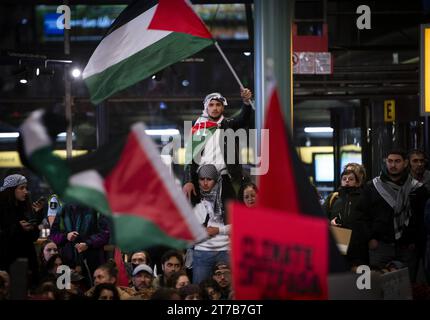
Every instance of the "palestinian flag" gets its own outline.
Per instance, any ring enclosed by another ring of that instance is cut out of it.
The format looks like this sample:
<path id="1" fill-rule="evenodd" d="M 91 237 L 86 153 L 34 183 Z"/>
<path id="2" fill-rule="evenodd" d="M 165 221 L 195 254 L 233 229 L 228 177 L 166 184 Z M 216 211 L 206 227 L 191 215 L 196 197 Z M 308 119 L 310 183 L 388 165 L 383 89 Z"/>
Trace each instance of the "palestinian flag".
<path id="1" fill-rule="evenodd" d="M 53 154 L 53 143 L 59 128 L 61 121 L 54 115 L 38 109 L 24 122 L 20 129 L 19 148 L 21 161 L 46 179 L 56 193 L 66 201 L 77 201 L 112 217 L 115 229 L 116 244 L 124 251 L 132 251 L 156 245 L 163 245 L 176 248 L 185 248 L 189 243 L 202 240 L 206 237 L 206 231 L 197 221 L 187 200 L 162 162 L 156 146 L 146 134 L 144 124 L 138 123 L 133 125 L 127 137 L 102 147 L 95 152 L 68 160 L 63 160 Z"/>
<path id="2" fill-rule="evenodd" d="M 265 124 L 265 128 L 270 130 L 270 135 L 268 153 L 262 155 L 262 163 L 269 163 L 269 167 L 266 174 L 259 176 L 258 184 L 259 186 L 259 194 L 257 200 L 257 205 L 262 207 L 322 218 L 327 220 L 326 216 L 323 212 L 317 197 L 317 193 L 316 188 L 312 186 L 294 147 L 290 134 L 284 122 L 279 97 L 276 89 L 274 88 L 270 97 L 267 109 Z M 348 270 L 341 256 L 333 238 L 329 234 L 329 243 L 330 261 L 329 272 L 339 272 Z"/>
<path id="3" fill-rule="evenodd" d="M 206 143 L 215 133 L 219 126 L 217 122 L 210 121 L 203 117 L 200 117 L 191 129 L 191 134 L 186 143 L 186 164 L 191 163 L 193 159 L 198 162 L 199 158 L 204 147 Z"/>
<path id="4" fill-rule="evenodd" d="M 92 55 L 82 74 L 89 90 L 92 103 L 97 104 L 113 94 L 134 84 L 148 77 L 172 64 L 188 57 L 214 43 L 210 34 L 201 20 L 185 0 L 162 0 L 156 1 L 151 0 L 147 1 L 135 1 L 124 10 L 115 21 Z"/>
<path id="5" fill-rule="evenodd" d="M 348 271 L 341 257 L 336 246 L 329 233 L 328 222 L 317 200 L 316 192 L 312 187 L 299 160 L 284 122 L 277 91 L 274 89 L 267 107 L 265 129 L 270 130 L 270 139 L 262 140 L 262 167 L 269 163 L 267 174 L 259 176 L 259 191 L 256 205 L 253 209 L 237 204 L 230 205 L 229 211 L 232 227 L 231 233 L 232 279 L 236 299 L 243 300 L 270 299 L 328 299 L 328 272 Z"/>

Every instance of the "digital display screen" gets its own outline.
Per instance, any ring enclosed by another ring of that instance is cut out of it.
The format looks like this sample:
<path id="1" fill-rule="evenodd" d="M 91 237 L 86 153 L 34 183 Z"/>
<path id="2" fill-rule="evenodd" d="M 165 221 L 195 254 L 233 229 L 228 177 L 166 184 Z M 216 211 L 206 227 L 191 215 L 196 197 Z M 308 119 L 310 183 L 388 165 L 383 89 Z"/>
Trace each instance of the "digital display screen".
<path id="1" fill-rule="evenodd" d="M 107 31 L 110 26 L 119 15 L 127 6 L 125 5 L 72 5 L 71 8 L 70 35 L 71 41 L 100 41 Z M 193 5 L 193 8 L 205 23 L 212 35 L 216 39 L 248 39 L 248 34 L 245 7 L 243 4 L 206 4 L 202 5 Z M 58 6 L 48 5 L 37 5 L 35 8 L 38 38 L 42 42 L 48 42 L 63 41 L 63 36 L 64 30 L 57 27 L 57 21 L 60 16 L 56 11 Z"/>
<path id="2" fill-rule="evenodd" d="M 70 32 L 71 41 L 99 41 L 104 35 L 116 18 L 126 7 L 126 5 L 76 5 L 70 7 L 71 11 Z M 39 38 L 42 42 L 63 41 L 64 30 L 57 27 L 57 21 L 61 15 L 56 12 L 58 6 L 42 5 L 37 5 L 36 9 L 37 33 Z"/>
<path id="3" fill-rule="evenodd" d="M 341 163 L 340 172 L 341 174 L 345 167 L 348 163 L 353 163 L 362 164 L 362 156 L 360 152 L 342 152 L 341 155 Z"/>
<path id="4" fill-rule="evenodd" d="M 333 182 L 334 180 L 334 158 L 332 153 L 322 153 L 320 154 L 314 154 L 314 163 L 315 181 L 318 182 Z"/>

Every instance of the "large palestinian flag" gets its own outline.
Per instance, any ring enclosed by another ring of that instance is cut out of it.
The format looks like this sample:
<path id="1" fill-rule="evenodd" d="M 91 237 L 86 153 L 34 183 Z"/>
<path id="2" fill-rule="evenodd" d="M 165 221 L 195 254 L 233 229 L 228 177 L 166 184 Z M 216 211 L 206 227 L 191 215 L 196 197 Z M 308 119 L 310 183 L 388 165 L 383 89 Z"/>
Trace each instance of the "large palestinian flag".
<path id="1" fill-rule="evenodd" d="M 270 139 L 262 141 L 262 164 L 269 164 L 266 174 L 259 176 L 259 191 L 255 208 L 249 208 L 234 203 L 230 208 L 230 216 L 232 227 L 231 247 L 233 279 L 233 285 L 236 299 L 243 300 L 268 299 L 328 299 L 328 273 L 347 271 L 347 268 L 328 230 L 328 222 L 318 202 L 316 192 L 312 187 L 297 154 L 283 119 L 279 98 L 276 89 L 271 95 L 267 108 L 267 114 L 264 128 L 270 130 Z"/>
<path id="2" fill-rule="evenodd" d="M 37 110 L 30 115 L 20 128 L 19 149 L 22 162 L 47 180 L 55 192 L 66 201 L 77 201 L 108 215 L 112 215 L 115 229 L 116 243 L 123 251 L 136 250 L 156 245 L 163 245 L 178 248 L 184 248 L 190 243 L 204 239 L 207 235 L 205 229 L 198 223 L 187 200 L 162 162 L 156 146 L 145 133 L 145 126 L 141 123 L 133 124 L 127 137 L 102 147 L 93 153 L 68 160 L 63 160 L 53 154 L 53 143 L 59 128 L 62 121 L 55 115 L 42 110 Z"/>
<path id="3" fill-rule="evenodd" d="M 213 43 L 212 37 L 201 20 L 195 13 L 189 4 L 183 0 L 174 0 L 146 1 L 135 1 L 124 10 L 115 21 L 92 55 L 83 73 L 83 77 L 91 94 L 91 101 L 95 104 L 99 103 L 109 96 L 146 78 L 172 64 L 188 57 Z"/>

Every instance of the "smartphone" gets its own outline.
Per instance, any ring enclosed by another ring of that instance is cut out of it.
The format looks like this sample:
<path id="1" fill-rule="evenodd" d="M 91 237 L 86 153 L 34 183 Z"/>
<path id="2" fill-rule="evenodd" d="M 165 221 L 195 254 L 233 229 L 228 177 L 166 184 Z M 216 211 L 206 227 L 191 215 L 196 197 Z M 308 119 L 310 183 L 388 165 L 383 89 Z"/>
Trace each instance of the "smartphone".
<path id="1" fill-rule="evenodd" d="M 31 224 L 36 225 L 38 224 L 38 219 L 34 218 L 32 218 L 27 221 L 27 222 Z"/>

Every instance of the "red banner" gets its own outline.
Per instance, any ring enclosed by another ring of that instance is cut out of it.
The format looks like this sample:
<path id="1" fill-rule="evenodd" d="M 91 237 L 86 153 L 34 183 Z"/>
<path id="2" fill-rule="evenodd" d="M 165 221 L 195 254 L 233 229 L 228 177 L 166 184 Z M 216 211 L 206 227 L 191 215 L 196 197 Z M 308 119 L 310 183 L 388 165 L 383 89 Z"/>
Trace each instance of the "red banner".
<path id="1" fill-rule="evenodd" d="M 328 299 L 328 284 L 327 280 L 328 266 L 328 229 L 326 219 L 313 217 L 265 208 L 248 208 L 238 204 L 233 204 L 231 208 L 232 233 L 232 260 L 233 286 L 235 299 L 245 300 L 268 299 Z"/>

